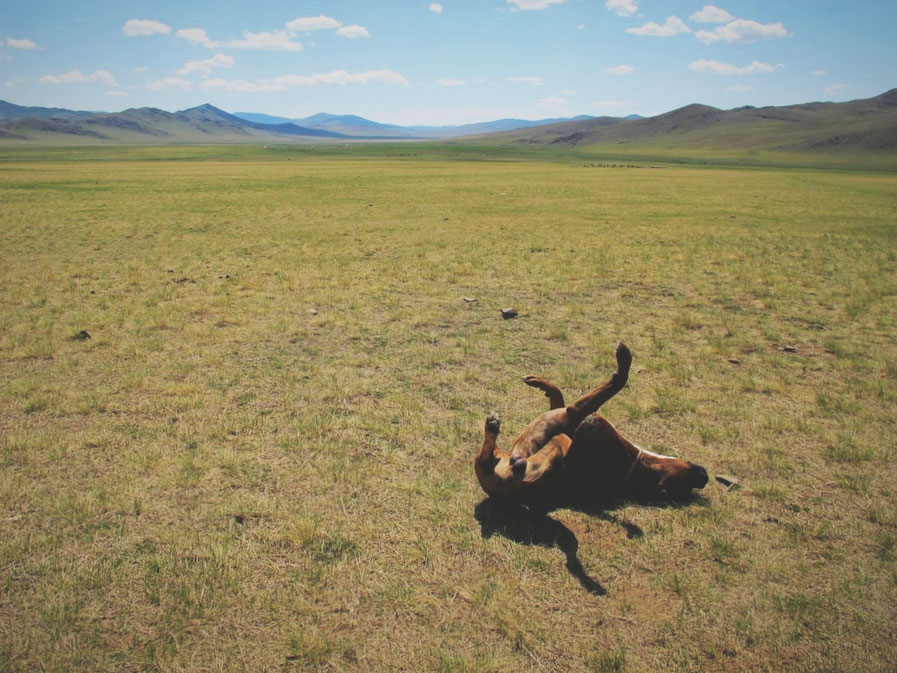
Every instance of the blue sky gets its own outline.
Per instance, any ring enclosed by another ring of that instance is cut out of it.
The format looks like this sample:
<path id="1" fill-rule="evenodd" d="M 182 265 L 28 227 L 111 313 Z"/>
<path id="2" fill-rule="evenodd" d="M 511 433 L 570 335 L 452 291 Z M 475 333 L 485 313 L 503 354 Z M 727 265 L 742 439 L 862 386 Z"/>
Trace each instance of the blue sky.
<path id="1" fill-rule="evenodd" d="M 258 112 L 296 118 L 318 113 L 355 114 L 388 124 L 456 124 L 510 117 L 532 119 L 577 115 L 655 115 L 693 102 L 721 107 L 783 105 L 820 100 L 842 101 L 873 96 L 897 86 L 897 2 L 893 0 L 755 0 L 714 0 L 715 4 L 682 0 L 295 0 L 291 1 L 159 0 L 152 2 L 89 0 L 77 3 L 46 0 L 0 1 L 0 98 L 17 104 L 114 111 L 147 105 L 173 111 L 208 102 L 229 111 Z"/>

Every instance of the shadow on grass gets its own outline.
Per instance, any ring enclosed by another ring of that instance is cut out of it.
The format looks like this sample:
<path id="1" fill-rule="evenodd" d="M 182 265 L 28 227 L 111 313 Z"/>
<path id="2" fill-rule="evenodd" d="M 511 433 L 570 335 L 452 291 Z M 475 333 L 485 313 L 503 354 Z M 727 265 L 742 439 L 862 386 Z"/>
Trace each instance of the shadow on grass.
<path id="1" fill-rule="evenodd" d="M 638 525 L 618 518 L 612 511 L 629 502 L 636 502 L 641 505 L 650 507 L 673 508 L 703 503 L 703 497 L 694 494 L 685 500 L 665 502 L 622 500 L 571 500 L 545 507 L 530 509 L 488 498 L 481 501 L 474 509 L 474 515 L 481 528 L 483 538 L 499 535 L 520 544 L 560 549 L 566 555 L 566 568 L 589 593 L 598 596 L 605 596 L 608 592 L 599 582 L 588 574 L 578 557 L 579 542 L 574 533 L 562 523 L 548 514 L 555 509 L 567 508 L 589 514 L 622 527 L 629 539 L 643 538 L 644 532 Z"/>
<path id="2" fill-rule="evenodd" d="M 476 506 L 474 513 L 480 524 L 483 537 L 488 538 L 498 534 L 520 544 L 540 546 L 550 548 L 557 546 L 566 555 L 566 568 L 590 594 L 600 596 L 606 595 L 607 591 L 600 583 L 587 574 L 578 557 L 578 540 L 570 529 L 544 512 L 531 511 L 502 503 L 486 498 Z"/>

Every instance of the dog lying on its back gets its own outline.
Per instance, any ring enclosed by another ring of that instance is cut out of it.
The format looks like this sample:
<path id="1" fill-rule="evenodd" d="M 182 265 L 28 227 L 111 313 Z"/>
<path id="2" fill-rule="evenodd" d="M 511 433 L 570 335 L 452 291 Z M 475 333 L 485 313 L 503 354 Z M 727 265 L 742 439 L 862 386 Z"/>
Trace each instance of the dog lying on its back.
<path id="1" fill-rule="evenodd" d="M 530 423 L 513 442 L 508 452 L 499 451 L 496 443 L 501 421 L 493 411 L 486 419 L 484 443 L 474 462 L 476 475 L 485 492 L 490 496 L 522 504 L 535 504 L 557 496 L 563 489 L 580 488 L 590 495 L 626 494 L 653 499 L 678 499 L 686 497 L 694 488 L 704 488 L 709 478 L 704 468 L 681 459 L 659 455 L 643 449 L 628 441 L 602 416 L 596 413 L 601 406 L 623 388 L 628 378 L 632 357 L 629 348 L 621 342 L 616 348 L 617 370 L 610 380 L 579 398 L 571 405 L 565 407 L 563 395 L 556 386 L 539 377 L 527 375 L 523 382 L 543 391 L 549 400 L 550 409 Z"/>

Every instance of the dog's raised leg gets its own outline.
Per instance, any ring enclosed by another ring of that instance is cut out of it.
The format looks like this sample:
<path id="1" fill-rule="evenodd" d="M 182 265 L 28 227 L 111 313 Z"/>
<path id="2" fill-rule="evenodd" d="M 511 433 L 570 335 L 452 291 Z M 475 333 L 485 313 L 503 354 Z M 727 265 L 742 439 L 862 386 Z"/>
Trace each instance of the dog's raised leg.
<path id="1" fill-rule="evenodd" d="M 497 448 L 497 437 L 499 433 L 501 422 L 499 417 L 495 412 L 491 412 L 486 418 L 484 430 L 484 442 L 480 451 L 475 460 L 476 464 L 484 468 L 489 471 L 493 469 L 498 459 L 495 455 Z"/>
<path id="2" fill-rule="evenodd" d="M 557 386 L 540 377 L 530 375 L 523 378 L 525 383 L 529 386 L 542 390 L 549 400 L 550 410 L 564 408 L 565 404 L 563 394 Z"/>
<path id="3" fill-rule="evenodd" d="M 566 407 L 566 427 L 565 434 L 571 436 L 582 421 L 589 415 L 594 413 L 607 401 L 623 388 L 628 378 L 632 360 L 632 353 L 624 343 L 619 342 L 616 349 L 617 370 L 610 380 L 579 398 L 572 404 Z"/>

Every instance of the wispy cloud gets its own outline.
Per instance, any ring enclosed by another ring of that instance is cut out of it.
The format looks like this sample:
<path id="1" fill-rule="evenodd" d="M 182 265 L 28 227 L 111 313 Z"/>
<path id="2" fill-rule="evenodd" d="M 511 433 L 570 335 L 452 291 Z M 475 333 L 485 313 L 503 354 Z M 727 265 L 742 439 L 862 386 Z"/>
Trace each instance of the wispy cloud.
<path id="1" fill-rule="evenodd" d="M 429 8 L 431 12 L 438 13 L 442 13 L 443 11 L 443 7 L 442 3 L 434 2 L 430 4 Z"/>
<path id="2" fill-rule="evenodd" d="M 631 106 L 631 103 L 624 101 L 613 99 L 609 99 L 605 100 L 601 100 L 595 101 L 592 105 L 596 111 L 600 111 L 619 110 L 619 109 Z"/>
<path id="3" fill-rule="evenodd" d="M 6 47 L 27 50 L 37 50 L 41 48 L 33 41 L 29 39 L 6 38 Z"/>
<path id="4" fill-rule="evenodd" d="M 355 84 L 364 85 L 374 83 L 401 85 L 408 84 L 408 80 L 401 74 L 391 70 L 383 69 L 354 72 L 350 72 L 343 70 L 337 70 L 326 73 L 321 73 L 309 75 L 287 75 L 276 77 L 273 82 L 289 86 L 313 86 L 318 84 L 335 85 L 346 85 Z"/>
<path id="5" fill-rule="evenodd" d="M 234 80 L 226 80 L 218 78 L 204 81 L 200 85 L 200 89 L 206 91 L 213 90 L 222 91 L 230 93 L 260 93 L 283 92 L 288 91 L 288 87 L 284 84 L 280 84 L 267 80 L 259 80 L 254 82 L 250 82 L 242 79 Z"/>
<path id="6" fill-rule="evenodd" d="M 812 71 L 812 75 L 818 77 L 823 77 L 827 75 L 829 73 L 824 69 L 816 69 Z"/>
<path id="7" fill-rule="evenodd" d="M 786 38 L 789 34 L 781 22 L 763 24 L 755 21 L 742 19 L 736 19 L 711 31 L 697 31 L 694 36 L 700 41 L 706 44 L 710 44 L 721 41 L 729 43 L 748 43 L 766 39 Z"/>
<path id="8" fill-rule="evenodd" d="M 341 25 L 339 21 L 331 17 L 323 15 L 319 15 L 315 17 L 300 17 L 291 21 L 286 24 L 287 29 L 295 33 L 308 32 L 319 30 L 332 29 L 338 29 Z"/>
<path id="9" fill-rule="evenodd" d="M 97 70 L 89 75 L 87 75 L 78 70 L 73 70 L 60 75 L 47 75 L 40 78 L 38 83 L 48 85 L 72 84 L 89 83 L 102 83 L 108 86 L 117 86 L 115 79 L 109 71 L 105 70 Z"/>
<path id="10" fill-rule="evenodd" d="M 225 54 L 217 54 L 210 58 L 203 60 L 190 60 L 185 63 L 183 67 L 177 70 L 177 74 L 185 76 L 196 74 L 203 78 L 210 78 L 212 69 L 217 68 L 231 68 L 235 62 L 233 57 Z"/>
<path id="11" fill-rule="evenodd" d="M 741 83 L 739 83 L 732 86 L 726 88 L 727 91 L 738 93 L 745 93 L 752 92 L 754 89 Z"/>
<path id="12" fill-rule="evenodd" d="M 142 19 L 131 19 L 126 21 L 122 28 L 122 32 L 128 36 L 146 36 L 156 34 L 170 34 L 173 30 L 168 26 L 158 21 Z"/>
<path id="13" fill-rule="evenodd" d="M 332 17 L 321 15 L 313 17 L 300 17 L 288 22 L 285 26 L 292 36 L 294 36 L 299 33 L 307 33 L 322 30 L 334 30 L 337 35 L 351 39 L 371 36 L 369 30 L 363 26 L 355 24 L 345 26 L 338 20 Z"/>
<path id="14" fill-rule="evenodd" d="M 365 27 L 358 25 L 351 25 L 347 26 L 343 26 L 337 29 L 336 33 L 341 36 L 350 39 L 355 39 L 363 37 L 370 37 L 370 32 Z"/>
<path id="15" fill-rule="evenodd" d="M 166 77 L 161 79 L 152 81 L 147 84 L 147 88 L 154 91 L 175 90 L 180 90 L 186 92 L 192 92 L 195 84 L 191 81 L 176 77 Z"/>
<path id="16" fill-rule="evenodd" d="M 827 87 L 823 92 L 827 95 L 833 95 L 838 94 L 847 89 L 849 85 L 842 83 L 836 83 Z"/>
<path id="17" fill-rule="evenodd" d="M 226 46 L 239 49 L 250 49 L 272 51 L 281 51 L 298 52 L 303 51 L 303 47 L 301 43 L 294 41 L 290 35 L 285 31 L 281 30 L 270 32 L 264 32 L 254 33 L 250 31 L 243 31 L 243 39 L 230 41 Z"/>
<path id="18" fill-rule="evenodd" d="M 609 11 L 613 11 L 619 16 L 632 16 L 638 9 L 638 0 L 606 0 L 605 6 Z"/>
<path id="19" fill-rule="evenodd" d="M 713 60 L 706 60 L 702 59 L 691 63 L 689 67 L 694 71 L 719 75 L 742 75 L 766 73 L 775 71 L 786 67 L 782 64 L 773 65 L 756 61 L 746 66 L 741 67 Z"/>
<path id="20" fill-rule="evenodd" d="M 567 0 L 507 0 L 508 4 L 514 6 L 511 8 L 522 10 L 540 10 L 545 9 L 551 5 L 556 4 L 563 4 Z"/>
<path id="21" fill-rule="evenodd" d="M 548 97 L 541 99 L 537 102 L 537 107 L 541 110 L 556 114 L 562 114 L 567 112 L 568 108 L 568 101 L 565 99 L 558 96 L 548 96 Z"/>
<path id="22" fill-rule="evenodd" d="M 203 46 L 210 49 L 218 48 L 220 46 L 220 42 L 211 40 L 204 29 L 198 28 L 188 28 L 186 29 L 181 29 L 176 32 L 176 36 L 189 42 Z"/>
<path id="23" fill-rule="evenodd" d="M 617 75 L 629 75 L 636 69 L 632 66 L 623 64 L 617 66 L 606 68 L 605 71 L 607 73 Z"/>
<path id="24" fill-rule="evenodd" d="M 337 70 L 326 73 L 318 73 L 307 75 L 290 74 L 278 76 L 272 79 L 264 79 L 249 81 L 241 79 L 227 80 L 221 78 L 209 79 L 200 84 L 199 88 L 204 91 L 213 90 L 235 93 L 260 93 L 285 92 L 295 87 L 307 87 L 319 85 L 355 85 L 380 84 L 400 85 L 408 84 L 408 80 L 398 72 L 387 70 L 374 70 L 354 72 L 343 70 Z"/>
<path id="25" fill-rule="evenodd" d="M 728 12 L 713 5 L 705 5 L 702 9 L 691 15 L 690 20 L 700 23 L 727 23 L 735 18 Z"/>
<path id="26" fill-rule="evenodd" d="M 460 86 L 465 84 L 465 80 L 455 79 L 440 79 L 436 81 L 440 86 L 449 87 Z"/>
<path id="27" fill-rule="evenodd" d="M 665 37 L 669 37 L 685 33 L 690 33 L 691 29 L 680 19 L 675 15 L 667 18 L 666 22 L 662 26 L 654 22 L 649 22 L 638 28 L 630 28 L 626 29 L 626 33 L 642 36 Z"/>
<path id="28" fill-rule="evenodd" d="M 508 77 L 507 81 L 514 84 L 526 84 L 538 86 L 543 84 L 542 77 L 532 76 L 519 76 L 517 77 Z"/>

